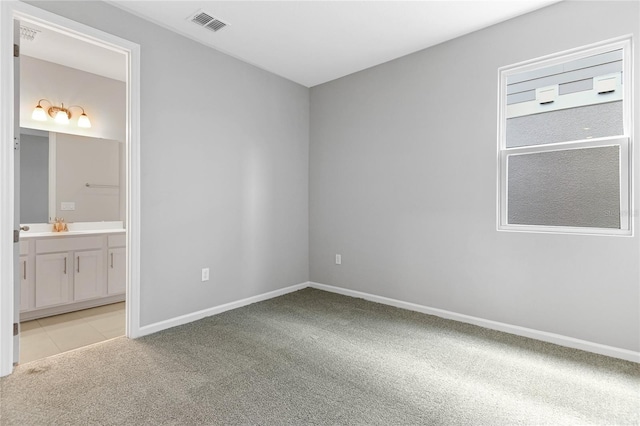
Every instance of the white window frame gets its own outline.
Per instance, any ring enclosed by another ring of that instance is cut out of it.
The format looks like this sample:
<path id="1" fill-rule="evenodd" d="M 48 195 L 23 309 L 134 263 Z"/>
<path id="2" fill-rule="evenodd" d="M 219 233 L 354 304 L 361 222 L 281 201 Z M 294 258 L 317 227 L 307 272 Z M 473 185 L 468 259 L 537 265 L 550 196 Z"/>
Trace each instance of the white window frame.
<path id="1" fill-rule="evenodd" d="M 632 236 L 634 227 L 633 172 L 633 145 L 632 141 L 633 129 L 633 78 L 632 37 L 629 35 L 515 64 L 499 68 L 498 73 L 499 92 L 498 105 L 497 181 L 497 231 L 549 233 L 628 236 Z M 507 77 L 536 69 L 544 68 L 579 59 L 608 52 L 622 48 L 623 55 L 622 88 L 623 118 L 623 135 L 579 140 L 540 145 L 506 148 L 507 100 Z M 620 229 L 587 227 L 527 225 L 508 223 L 508 156 L 512 155 L 594 147 L 603 147 L 612 145 L 620 145 Z"/>

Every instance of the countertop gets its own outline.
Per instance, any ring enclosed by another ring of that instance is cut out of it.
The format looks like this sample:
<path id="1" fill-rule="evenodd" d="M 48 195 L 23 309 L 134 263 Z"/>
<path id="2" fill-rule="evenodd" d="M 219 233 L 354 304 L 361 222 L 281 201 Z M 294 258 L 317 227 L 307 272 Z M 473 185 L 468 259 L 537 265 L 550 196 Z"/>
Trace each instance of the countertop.
<path id="1" fill-rule="evenodd" d="M 125 233 L 122 221 L 106 221 L 104 222 L 85 222 L 67 223 L 69 231 L 59 232 L 52 232 L 53 224 L 44 223 L 28 224 L 21 225 L 30 227 L 29 231 L 20 231 L 20 239 L 25 240 L 37 238 L 54 238 L 82 236 Z"/>
<path id="2" fill-rule="evenodd" d="M 52 231 L 46 232 L 39 232 L 21 231 L 20 236 L 20 240 L 26 240 L 36 238 L 47 238 L 51 237 L 54 238 L 80 236 L 96 235 L 107 234 L 113 234 L 124 233 L 126 229 L 103 229 L 101 230 L 85 230 L 75 231 L 53 232 Z"/>

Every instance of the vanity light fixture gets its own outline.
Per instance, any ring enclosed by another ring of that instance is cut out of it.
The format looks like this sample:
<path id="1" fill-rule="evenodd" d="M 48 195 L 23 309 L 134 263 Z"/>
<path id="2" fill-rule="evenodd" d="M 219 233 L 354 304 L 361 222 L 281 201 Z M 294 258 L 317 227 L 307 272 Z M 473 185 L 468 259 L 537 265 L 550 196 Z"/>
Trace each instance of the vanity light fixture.
<path id="1" fill-rule="evenodd" d="M 83 107 L 77 105 L 73 105 L 65 108 L 63 103 L 59 106 L 53 105 L 48 99 L 40 99 L 32 114 L 32 119 L 39 121 L 47 121 L 47 114 L 54 119 L 55 122 L 61 124 L 68 124 L 72 114 L 70 110 L 72 108 L 80 108 L 82 111 L 77 123 L 78 127 L 87 128 L 91 128 L 91 123 L 88 116 L 86 114 Z M 41 101 L 46 101 L 51 105 L 45 113 L 45 109 L 41 105 Z"/>

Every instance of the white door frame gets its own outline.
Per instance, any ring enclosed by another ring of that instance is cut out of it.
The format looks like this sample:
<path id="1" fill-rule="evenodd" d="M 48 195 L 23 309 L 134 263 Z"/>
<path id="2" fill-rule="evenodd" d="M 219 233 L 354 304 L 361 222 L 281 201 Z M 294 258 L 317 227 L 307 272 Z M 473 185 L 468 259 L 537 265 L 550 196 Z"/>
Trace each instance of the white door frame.
<path id="1" fill-rule="evenodd" d="M 13 315 L 14 305 L 13 258 L 14 150 L 13 135 L 14 100 L 13 76 L 13 19 L 18 19 L 32 22 L 63 31 L 69 35 L 119 51 L 126 54 L 128 65 L 126 104 L 127 102 L 126 180 L 127 184 L 126 245 L 127 274 L 126 279 L 126 335 L 130 338 L 140 337 L 140 112 L 140 46 L 134 43 L 16 0 L 2 0 L 0 4 L 0 376 L 10 375 L 13 370 Z"/>

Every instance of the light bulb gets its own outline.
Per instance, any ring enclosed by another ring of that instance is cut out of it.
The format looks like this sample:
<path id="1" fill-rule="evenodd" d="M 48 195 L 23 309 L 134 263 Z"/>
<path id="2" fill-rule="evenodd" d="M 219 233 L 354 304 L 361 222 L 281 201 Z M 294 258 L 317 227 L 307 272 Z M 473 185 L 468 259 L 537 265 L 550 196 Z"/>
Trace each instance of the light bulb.
<path id="1" fill-rule="evenodd" d="M 54 119 L 57 123 L 62 124 L 68 124 L 69 122 L 69 118 L 66 112 L 62 110 L 59 110 L 56 114 Z"/>
<path id="2" fill-rule="evenodd" d="M 46 113 L 42 106 L 38 104 L 34 110 L 32 114 L 32 118 L 33 120 L 42 121 L 46 121 L 47 117 L 46 118 Z"/>
<path id="3" fill-rule="evenodd" d="M 91 127 L 91 123 L 88 117 L 85 113 L 82 113 L 78 119 L 78 124 L 77 122 L 78 127 L 86 128 L 90 128 Z"/>

